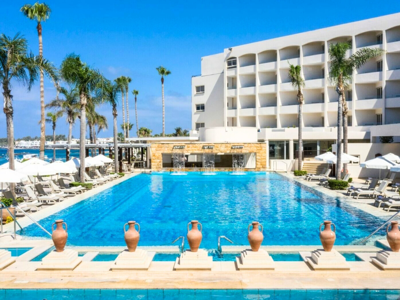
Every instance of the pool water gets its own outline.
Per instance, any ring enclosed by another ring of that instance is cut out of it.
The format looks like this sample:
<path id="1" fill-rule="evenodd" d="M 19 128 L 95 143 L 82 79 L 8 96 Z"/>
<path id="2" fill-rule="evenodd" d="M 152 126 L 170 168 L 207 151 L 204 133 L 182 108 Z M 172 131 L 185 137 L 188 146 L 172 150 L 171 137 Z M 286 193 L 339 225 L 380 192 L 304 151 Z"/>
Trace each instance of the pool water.
<path id="1" fill-rule="evenodd" d="M 296 300 L 392 300 L 399 299 L 400 291 L 396 290 L 240 290 L 171 290 L 164 289 L 154 290 L 105 290 L 74 289 L 33 290 L 11 290 L 0 290 L 0 299 L 13 299 L 36 300 L 40 299 L 53 300 L 111 300 L 122 299 L 126 300 L 131 299 L 151 300 L 155 299 L 166 300 L 223 300 L 227 299 L 232 300 L 240 300 L 244 299 L 259 300 L 285 300 L 289 299 Z"/>
<path id="2" fill-rule="evenodd" d="M 358 257 L 358 256 L 354 254 L 356 253 L 351 253 L 341 252 L 341 254 L 345 257 L 346 261 L 353 261 L 351 262 L 360 261 L 364 261 Z"/>
<path id="3" fill-rule="evenodd" d="M 199 173 L 190 173 L 186 176 L 172 176 L 168 173 L 151 174 L 140 174 L 100 193 L 40 221 L 47 230 L 51 230 L 51 224 L 57 219 L 62 219 L 68 223 L 68 244 L 80 246 L 125 246 L 123 225 L 133 219 L 141 224 L 140 245 L 168 245 L 179 236 L 186 236 L 188 221 L 196 219 L 203 224 L 203 238 L 202 247 L 216 250 L 218 236 L 225 235 L 237 245 L 247 245 L 247 226 L 255 219 L 264 225 L 264 245 L 320 245 L 318 229 L 321 222 L 327 219 L 331 220 L 337 225 L 337 245 L 345 245 L 368 235 L 382 223 L 379 219 L 341 202 L 337 199 L 325 196 L 309 188 L 296 183 L 276 173 L 250 172 L 243 176 L 232 176 L 227 172 L 221 172 L 214 176 L 203 176 Z M 33 224 L 19 232 L 26 237 L 48 237 L 37 225 Z M 229 245 L 225 240 L 222 245 Z"/>
<path id="4" fill-rule="evenodd" d="M 17 257 L 20 256 L 28 251 L 32 249 L 33 248 L 0 248 L 0 250 L 6 250 L 11 252 L 11 256 L 13 257 Z"/>

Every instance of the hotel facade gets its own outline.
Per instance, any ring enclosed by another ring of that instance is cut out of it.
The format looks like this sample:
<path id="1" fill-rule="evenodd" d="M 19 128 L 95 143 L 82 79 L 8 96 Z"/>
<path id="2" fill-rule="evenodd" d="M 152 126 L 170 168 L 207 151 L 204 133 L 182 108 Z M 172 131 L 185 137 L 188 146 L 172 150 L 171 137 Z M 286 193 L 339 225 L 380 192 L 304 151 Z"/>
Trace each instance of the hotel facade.
<path id="1" fill-rule="evenodd" d="M 198 136 L 200 141 L 215 142 L 261 142 L 267 144 L 267 168 L 271 167 L 270 160 L 292 160 L 296 158 L 298 133 L 297 124 L 299 109 L 295 90 L 290 82 L 289 73 L 289 64 L 301 66 L 305 85 L 304 89 L 303 124 L 304 155 L 311 158 L 326 151 L 336 142 L 337 127 L 338 95 L 329 77 L 330 61 L 328 50 L 331 44 L 345 42 L 352 44 L 348 56 L 364 48 L 378 48 L 385 51 L 383 55 L 367 62 L 352 75 L 352 82 L 346 92 L 349 114 L 348 118 L 350 143 L 364 143 L 379 142 L 379 136 L 396 136 L 400 119 L 400 13 L 322 29 L 228 48 L 217 54 L 201 58 L 201 75 L 192 77 L 192 136 Z"/>

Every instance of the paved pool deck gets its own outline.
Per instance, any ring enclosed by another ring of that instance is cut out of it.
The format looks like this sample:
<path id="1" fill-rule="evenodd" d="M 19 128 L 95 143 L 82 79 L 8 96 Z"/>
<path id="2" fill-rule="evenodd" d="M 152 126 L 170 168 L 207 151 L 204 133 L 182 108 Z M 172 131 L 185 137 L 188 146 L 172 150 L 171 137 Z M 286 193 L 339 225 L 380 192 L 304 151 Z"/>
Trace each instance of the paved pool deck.
<path id="1" fill-rule="evenodd" d="M 371 258 L 387 244 L 386 240 L 379 241 L 378 246 L 335 246 L 337 251 L 356 253 L 363 261 L 349 261 L 350 271 L 314 271 L 305 261 L 287 262 L 276 262 L 276 267 L 274 271 L 238 271 L 234 262 L 230 261 L 214 261 L 211 271 L 173 271 L 174 262 L 168 261 L 156 261 L 152 262 L 148 271 L 109 271 L 114 261 L 92 261 L 95 252 L 118 252 L 123 251 L 124 247 L 68 247 L 77 251 L 86 253 L 83 257 L 83 261 L 74 271 L 35 271 L 41 262 L 30 261 L 53 246 L 51 239 L 14 240 L 9 236 L 0 238 L 0 248 L 26 247 L 33 248 L 17 258 L 15 263 L 0 271 L 0 289 L 153 289 L 293 289 L 400 289 L 400 271 L 383 271 L 374 266 L 371 262 Z M 40 211 L 32 215 L 35 219 L 39 220 L 86 199 L 112 186 L 129 179 L 138 174 L 129 174 L 119 179 Z M 354 201 L 338 193 L 308 182 L 301 180 L 302 184 L 312 187 L 330 196 L 338 197 L 342 200 L 369 213 L 385 219 L 394 213 L 381 212 L 377 208 L 369 207 L 368 200 Z M 268 251 L 284 253 L 303 252 L 309 252 L 321 248 L 319 244 L 314 246 L 267 246 L 262 248 Z M 146 250 L 167 253 L 179 253 L 179 249 L 176 245 L 169 247 L 139 247 Z M 237 253 L 245 248 L 241 246 L 224 246 L 223 253 Z M 28 226 L 32 222 L 27 218 L 22 218 L 18 220 L 22 226 Z M 12 224 L 7 224 L 7 230 L 12 231 Z M 290 178 L 296 180 L 292 175 L 282 174 Z"/>

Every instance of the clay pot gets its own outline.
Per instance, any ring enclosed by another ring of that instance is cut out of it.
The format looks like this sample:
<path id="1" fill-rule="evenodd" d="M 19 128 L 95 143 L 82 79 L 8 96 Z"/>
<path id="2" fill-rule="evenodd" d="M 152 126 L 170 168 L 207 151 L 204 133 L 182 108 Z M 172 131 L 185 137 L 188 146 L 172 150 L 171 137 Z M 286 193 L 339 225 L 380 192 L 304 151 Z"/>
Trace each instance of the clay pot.
<path id="1" fill-rule="evenodd" d="M 56 252 L 63 252 L 67 241 L 68 236 L 67 229 L 67 224 L 62 220 L 56 220 L 52 225 L 52 239 L 56 249 Z M 56 223 L 56 228 L 54 231 L 54 226 Z M 65 229 L 64 231 L 63 224 L 65 224 Z"/>
<path id="2" fill-rule="evenodd" d="M 187 237 L 191 252 L 197 252 L 200 246 L 202 239 L 202 232 L 201 234 L 202 228 L 202 224 L 197 221 L 198 220 L 194 220 L 190 222 L 189 222 L 187 226 L 188 232 Z M 189 228 L 190 223 L 192 225 L 192 229 L 190 231 Z M 198 229 L 198 225 L 200 225 L 200 230 Z"/>
<path id="3" fill-rule="evenodd" d="M 395 252 L 399 252 L 400 250 L 400 235 L 399 226 L 397 221 L 392 221 L 391 224 L 388 225 L 386 230 L 387 232 L 387 240 L 389 244 L 392 251 Z M 391 229 L 389 232 L 389 228 L 391 225 Z"/>
<path id="4" fill-rule="evenodd" d="M 323 221 L 325 222 L 321 223 L 319 228 L 320 234 L 320 238 L 324 251 L 329 252 L 331 251 L 335 242 L 336 238 L 336 233 L 335 235 L 336 230 L 336 226 L 330 221 Z M 324 225 L 324 229 L 322 232 L 321 229 L 322 225 Z M 331 224 L 334 228 L 334 231 L 331 230 Z"/>
<path id="5" fill-rule="evenodd" d="M 2 220 L 5 222 L 7 219 L 7 217 L 12 217 L 9 212 L 10 211 L 11 213 L 11 214 L 15 215 L 15 208 L 13 207 L 8 207 L 8 211 L 9 210 L 8 212 L 7 209 L 3 208 L 2 211 Z"/>
<path id="6" fill-rule="evenodd" d="M 136 221 L 130 221 L 124 225 L 124 230 L 125 234 L 124 236 L 127 247 L 129 252 L 133 252 L 136 250 L 140 237 L 140 224 L 135 222 Z M 127 224 L 128 226 L 129 224 L 129 229 L 127 230 L 125 229 Z M 138 227 L 138 231 L 136 230 L 135 225 L 139 226 Z"/>
<path id="7" fill-rule="evenodd" d="M 252 251 L 257 252 L 259 249 L 261 245 L 264 238 L 262 231 L 263 231 L 263 226 L 258 222 L 251 222 L 253 223 L 248 226 L 248 240 L 250 244 Z M 253 226 L 253 228 L 250 232 L 250 227 Z M 259 230 L 259 226 L 261 226 L 261 231 Z"/>

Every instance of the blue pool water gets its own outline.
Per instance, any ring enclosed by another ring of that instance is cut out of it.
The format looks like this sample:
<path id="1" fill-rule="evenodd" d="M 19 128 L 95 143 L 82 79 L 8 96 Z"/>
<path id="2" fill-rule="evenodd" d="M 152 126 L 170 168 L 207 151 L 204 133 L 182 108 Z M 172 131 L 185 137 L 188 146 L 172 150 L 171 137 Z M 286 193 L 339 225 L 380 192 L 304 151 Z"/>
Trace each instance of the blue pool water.
<path id="1" fill-rule="evenodd" d="M 344 245 L 366 236 L 381 224 L 380 220 L 333 198 L 321 195 L 313 190 L 295 183 L 276 173 L 258 173 L 254 172 L 241 176 L 232 176 L 228 173 L 219 173 L 214 176 L 203 176 L 199 173 L 190 173 L 186 176 L 172 176 L 168 173 L 150 174 L 141 174 L 40 221 L 47 230 L 51 230 L 51 224 L 57 219 L 64 219 L 68 224 L 69 234 L 68 241 L 69 245 L 102 246 L 125 246 L 123 235 L 123 224 L 133 219 L 141 224 L 141 232 L 140 245 L 169 245 L 176 237 L 187 235 L 187 224 L 190 220 L 197 219 L 203 224 L 203 238 L 202 247 L 216 249 L 218 236 L 224 235 L 233 240 L 235 245 L 247 245 L 247 226 L 255 219 L 264 225 L 264 245 L 319 245 L 318 227 L 323 220 L 330 219 L 337 225 L 337 244 Z M 19 232 L 28 237 L 48 237 L 37 225 L 32 225 Z M 222 241 L 223 245 L 229 245 L 226 241 Z"/>
<path id="2" fill-rule="evenodd" d="M 115 300 L 119 299 L 130 300 L 136 299 L 145 300 L 211 300 L 223 300 L 227 299 L 232 300 L 240 300 L 244 299 L 253 300 L 285 300 L 289 299 L 294 300 L 392 300 L 399 299 L 400 291 L 396 290 L 239 290 L 169 290 L 165 289 L 155 290 L 101 290 L 95 289 L 93 290 L 55 289 L 53 290 L 0 290 L 0 299 L 31 300 L 40 300 L 44 299 L 49 300 Z"/>
<path id="3" fill-rule="evenodd" d="M 20 256 L 28 251 L 32 249 L 33 248 L 0 248 L 0 250 L 6 250 L 11 252 L 11 256 L 16 257 Z"/>
<path id="4" fill-rule="evenodd" d="M 17 159 L 21 159 L 23 153 L 35 154 L 39 155 L 39 150 L 37 149 L 16 149 L 14 153 Z M 56 160 L 66 161 L 66 154 L 65 149 L 57 149 L 56 152 Z M 7 150 L 2 148 L 1 150 L 0 148 L 0 165 L 7 162 Z M 47 160 L 50 160 L 49 161 L 53 159 L 53 150 L 51 149 L 46 149 L 45 152 L 46 157 L 47 155 Z M 79 150 L 75 149 L 72 149 L 70 155 L 74 157 L 79 157 Z"/>

